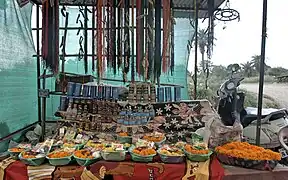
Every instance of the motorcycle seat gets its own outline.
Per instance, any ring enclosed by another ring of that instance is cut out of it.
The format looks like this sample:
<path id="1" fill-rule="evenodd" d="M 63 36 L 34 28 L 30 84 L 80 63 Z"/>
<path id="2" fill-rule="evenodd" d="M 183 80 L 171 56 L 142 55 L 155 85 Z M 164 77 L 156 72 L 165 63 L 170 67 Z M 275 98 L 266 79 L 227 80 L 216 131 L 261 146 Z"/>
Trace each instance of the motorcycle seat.
<path id="1" fill-rule="evenodd" d="M 269 121 L 277 120 L 278 119 L 282 118 L 286 116 L 286 112 L 281 110 L 276 110 L 278 111 L 274 111 L 268 114 L 268 113 L 263 114 L 261 117 L 262 121 L 261 120 L 262 125 L 264 123 L 263 120 L 264 119 L 269 115 L 271 114 L 271 118 L 270 116 Z M 241 122 L 243 127 L 246 127 L 252 123 L 252 122 L 257 120 L 257 114 L 246 114 L 248 115 L 244 116 Z"/>

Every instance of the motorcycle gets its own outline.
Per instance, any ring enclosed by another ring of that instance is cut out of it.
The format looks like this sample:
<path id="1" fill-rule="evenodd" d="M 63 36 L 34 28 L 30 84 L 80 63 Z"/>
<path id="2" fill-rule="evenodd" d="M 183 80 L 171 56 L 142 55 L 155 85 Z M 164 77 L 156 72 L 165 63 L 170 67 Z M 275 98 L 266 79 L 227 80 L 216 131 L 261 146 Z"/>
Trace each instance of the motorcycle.
<path id="1" fill-rule="evenodd" d="M 231 74 L 230 78 L 223 83 L 220 87 L 217 92 L 218 97 L 220 98 L 217 109 L 219 114 L 221 118 L 222 123 L 227 126 L 232 126 L 236 120 L 240 121 L 243 127 L 243 140 L 251 144 L 256 144 L 257 117 L 257 108 L 251 107 L 244 108 L 245 93 L 238 91 L 241 81 L 245 79 L 240 76 L 238 72 L 240 68 L 238 64 L 230 65 Z M 288 138 L 288 111 L 285 109 L 262 109 L 261 123 L 260 138 L 260 146 L 282 153 L 282 158 L 287 157 L 288 145 L 285 149 L 280 140 L 284 133 Z M 195 132 L 203 133 L 204 131 L 199 129 Z M 286 126 L 286 131 L 280 131 Z"/>

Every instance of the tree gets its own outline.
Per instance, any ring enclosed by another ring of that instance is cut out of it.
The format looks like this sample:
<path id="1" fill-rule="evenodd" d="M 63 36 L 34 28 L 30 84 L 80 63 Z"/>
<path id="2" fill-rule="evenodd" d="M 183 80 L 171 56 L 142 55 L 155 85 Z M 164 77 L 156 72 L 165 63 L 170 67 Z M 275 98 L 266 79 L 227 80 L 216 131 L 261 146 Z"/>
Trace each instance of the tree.
<path id="1" fill-rule="evenodd" d="M 255 55 L 251 57 L 253 58 L 252 59 L 251 62 L 253 66 L 253 67 L 259 74 L 260 71 L 261 57 L 260 55 Z M 264 63 L 264 69 L 265 71 L 269 69 L 270 68 L 272 67 L 266 65 L 266 63 Z"/>
<path id="2" fill-rule="evenodd" d="M 253 67 L 253 63 L 250 61 L 245 62 L 247 63 L 242 63 L 241 66 L 245 76 L 250 77 L 253 75 L 253 71 L 254 71 Z"/>
<path id="3" fill-rule="evenodd" d="M 205 73 L 206 68 L 205 67 L 205 51 L 208 46 L 208 35 L 207 30 L 203 29 L 200 29 L 198 32 L 198 45 L 201 55 L 201 64 L 203 72 Z"/>

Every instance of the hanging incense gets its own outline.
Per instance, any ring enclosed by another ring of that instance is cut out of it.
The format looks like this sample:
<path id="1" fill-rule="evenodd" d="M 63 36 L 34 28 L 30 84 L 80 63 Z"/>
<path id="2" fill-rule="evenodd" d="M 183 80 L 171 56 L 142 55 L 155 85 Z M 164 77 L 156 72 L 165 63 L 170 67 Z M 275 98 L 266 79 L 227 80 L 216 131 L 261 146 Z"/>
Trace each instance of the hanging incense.
<path id="1" fill-rule="evenodd" d="M 134 54 L 135 56 L 134 49 L 135 51 L 134 46 L 134 29 L 135 31 L 134 22 L 134 11 L 135 9 L 134 4 L 134 0 L 132 0 L 131 4 L 132 10 L 131 14 L 132 20 L 131 35 L 131 52 L 132 50 L 131 57 L 131 80 L 133 84 L 135 80 L 135 63 L 134 60 L 135 62 L 134 58 L 135 60 Z"/>
<path id="2" fill-rule="evenodd" d="M 129 28 L 130 24 L 129 17 L 129 12 L 130 4 L 129 0 L 124 0 L 124 6 L 125 4 L 124 11 L 124 61 L 123 78 L 124 82 L 127 82 L 127 73 L 129 72 L 130 60 L 130 39 Z"/>
<path id="3" fill-rule="evenodd" d="M 174 54 L 174 27 L 175 23 L 174 14 L 174 9 L 173 11 L 174 5 L 172 0 L 170 4 L 171 6 L 171 23 L 170 21 L 171 25 L 171 74 L 173 77 L 174 69 L 175 60 L 174 57 L 175 59 Z"/>
<path id="4" fill-rule="evenodd" d="M 148 27 L 147 27 L 149 31 L 148 32 L 149 41 L 148 46 L 148 60 L 149 64 L 148 69 L 148 79 L 153 79 L 153 77 L 150 77 L 153 75 L 152 71 L 153 73 L 154 62 L 153 64 L 154 56 L 154 21 L 154 11 L 153 13 L 154 5 L 155 1 L 154 0 L 150 0 L 148 6 Z"/>
<path id="5" fill-rule="evenodd" d="M 97 47 L 97 60 L 98 58 L 97 65 L 97 70 L 98 80 L 99 82 L 102 77 L 103 70 L 102 65 L 102 53 L 103 48 L 102 39 L 102 30 L 103 32 L 102 25 L 102 14 L 103 0 L 98 0 L 97 7 Z"/>
<path id="6" fill-rule="evenodd" d="M 118 5 L 118 20 L 117 18 L 118 24 L 117 22 L 118 26 L 118 31 L 117 35 L 118 37 L 117 42 L 118 54 L 117 52 L 118 56 L 117 61 L 118 70 L 122 65 L 122 25 L 123 15 L 122 10 L 123 0 L 120 0 L 119 4 Z"/>

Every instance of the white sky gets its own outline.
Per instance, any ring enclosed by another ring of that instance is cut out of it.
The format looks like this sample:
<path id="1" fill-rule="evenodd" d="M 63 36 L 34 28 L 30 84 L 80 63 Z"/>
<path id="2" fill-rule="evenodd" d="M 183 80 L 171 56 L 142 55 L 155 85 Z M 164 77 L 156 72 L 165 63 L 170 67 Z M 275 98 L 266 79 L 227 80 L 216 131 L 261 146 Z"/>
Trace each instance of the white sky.
<path id="1" fill-rule="evenodd" d="M 240 12 L 240 23 L 236 20 L 231 22 L 226 23 L 227 29 L 223 30 L 224 23 L 216 22 L 218 24 L 215 29 L 215 36 L 217 40 L 215 44 L 212 60 L 213 64 L 220 65 L 218 64 L 227 65 L 234 63 L 242 63 L 250 60 L 252 55 L 260 55 L 261 51 L 262 12 L 263 4 L 263 0 L 230 0 L 230 7 Z M 286 13 L 288 5 L 288 0 L 270 0 L 268 3 L 268 10 L 267 29 L 268 37 L 266 43 L 266 63 L 273 67 L 283 67 L 288 68 L 288 60 L 287 55 L 288 49 L 287 45 L 288 39 L 288 22 Z M 188 70 L 192 70 L 194 66 L 193 61 L 194 51 L 188 66 Z M 201 24 L 203 29 L 206 25 Z M 200 60 L 200 54 L 198 58 Z"/>

